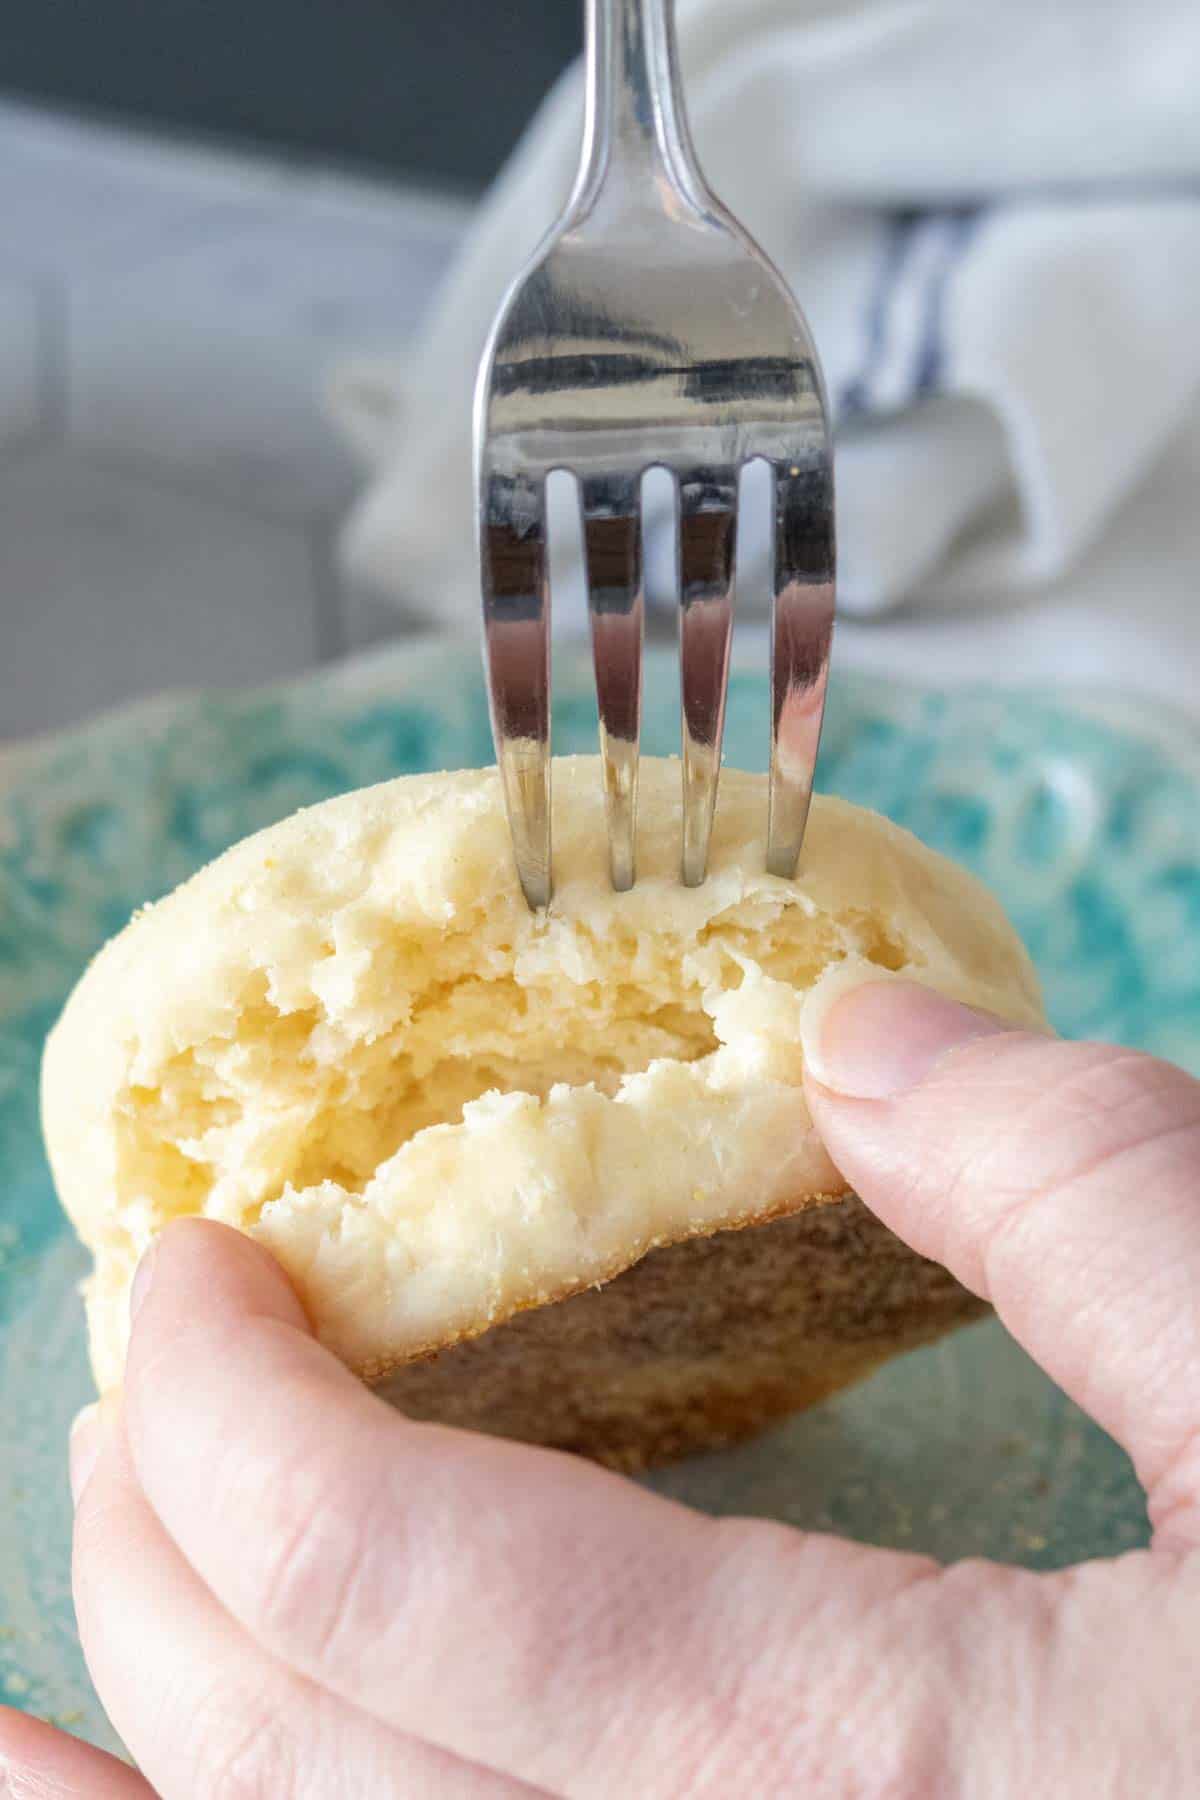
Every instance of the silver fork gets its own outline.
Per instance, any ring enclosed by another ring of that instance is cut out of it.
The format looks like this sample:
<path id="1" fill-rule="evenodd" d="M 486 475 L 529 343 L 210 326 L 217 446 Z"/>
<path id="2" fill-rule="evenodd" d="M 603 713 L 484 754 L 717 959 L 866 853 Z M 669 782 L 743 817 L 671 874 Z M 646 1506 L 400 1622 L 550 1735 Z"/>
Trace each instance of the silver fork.
<path id="1" fill-rule="evenodd" d="M 695 886 L 704 881 L 718 782 L 729 663 L 739 472 L 747 461 L 764 457 L 774 470 L 770 767 L 767 865 L 775 875 L 794 876 L 807 820 L 826 687 L 834 605 L 834 539 L 831 444 L 819 365 L 807 325 L 779 273 L 708 189 L 694 159 L 681 93 L 670 0 L 587 0 L 588 96 L 582 166 L 566 211 L 504 300 L 482 363 L 476 397 L 475 434 L 486 657 L 493 728 L 519 878 L 531 908 L 551 899 L 550 646 L 545 493 L 548 474 L 561 469 L 576 475 L 581 503 L 613 887 L 626 890 L 634 881 L 644 602 L 641 543 L 641 478 L 650 467 L 666 467 L 677 486 L 682 724 L 682 881 Z"/>

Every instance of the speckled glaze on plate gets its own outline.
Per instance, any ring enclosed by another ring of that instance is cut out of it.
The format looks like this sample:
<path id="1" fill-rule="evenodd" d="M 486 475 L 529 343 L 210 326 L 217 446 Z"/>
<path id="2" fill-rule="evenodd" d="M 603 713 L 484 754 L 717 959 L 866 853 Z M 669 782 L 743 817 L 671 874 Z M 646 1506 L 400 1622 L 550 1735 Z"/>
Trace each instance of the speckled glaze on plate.
<path id="1" fill-rule="evenodd" d="M 40 746 L 0 756 L 0 1164 L 6 1173 L 0 1227 L 0 1698 L 53 1718 L 99 1743 L 114 1742 L 83 1670 L 70 1608 L 65 1443 L 69 1419 L 90 1393 L 76 1285 L 85 1265 L 53 1198 L 37 1121 L 37 1076 L 43 1035 L 88 958 L 140 902 L 162 893 L 236 839 L 306 803 L 402 772 L 490 762 L 491 745 L 477 659 L 443 647 L 412 646 L 266 694 L 165 699 Z M 1187 727 L 1128 705 L 1033 692 L 924 692 L 843 674 L 833 687 L 818 783 L 886 813 L 980 873 L 1005 901 L 1040 967 L 1057 1027 L 1156 1050 L 1200 1072 L 1200 742 Z M 1035 1369 L 993 1321 L 890 1365 L 867 1384 L 735 1451 L 696 1459 L 652 1478 L 655 1486 L 716 1511 L 751 1511 L 951 1558 L 974 1553 L 1044 1567 L 1145 1542 L 1143 1502 L 1125 1456 Z M 759 768 L 766 753 L 766 682 L 760 667 L 734 670 L 727 731 L 728 761 Z M 556 750 L 593 749 L 596 713 L 585 663 L 561 656 L 556 667 Z M 660 651 L 649 659 L 646 749 L 674 752 L 678 735 L 674 658 Z"/>

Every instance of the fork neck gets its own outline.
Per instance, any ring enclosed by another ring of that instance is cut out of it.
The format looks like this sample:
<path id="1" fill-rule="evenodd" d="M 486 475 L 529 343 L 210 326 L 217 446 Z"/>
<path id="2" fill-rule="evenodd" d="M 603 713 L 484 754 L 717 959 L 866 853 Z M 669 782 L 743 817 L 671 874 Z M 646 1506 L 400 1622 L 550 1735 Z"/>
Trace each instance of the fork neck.
<path id="1" fill-rule="evenodd" d="M 707 196 L 690 137 L 682 91 L 674 21 L 674 0 L 586 0 L 587 42 L 587 102 L 583 155 L 575 199 L 585 203 L 615 185 L 632 189 L 624 197 L 636 205 L 656 177 L 702 206 Z"/>

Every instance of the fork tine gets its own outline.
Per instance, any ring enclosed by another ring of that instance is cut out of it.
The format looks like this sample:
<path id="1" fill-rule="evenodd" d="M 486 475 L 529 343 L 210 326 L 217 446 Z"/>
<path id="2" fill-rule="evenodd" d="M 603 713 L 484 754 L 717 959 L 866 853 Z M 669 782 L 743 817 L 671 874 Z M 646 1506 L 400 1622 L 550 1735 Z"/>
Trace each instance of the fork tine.
<path id="1" fill-rule="evenodd" d="M 545 481 L 507 477 L 486 469 L 481 476 L 481 553 L 485 644 L 492 724 L 519 879 L 530 907 L 536 909 L 548 905 L 552 892 L 550 780 L 550 645 L 546 558 Z"/>
<path id="2" fill-rule="evenodd" d="M 640 724 L 644 606 L 641 557 L 640 485 L 636 478 L 624 476 L 586 476 L 581 485 L 590 615 L 609 844 L 612 888 L 621 892 L 633 887 L 636 870 L 636 811 Z"/>
<path id="3" fill-rule="evenodd" d="M 735 468 L 697 471 L 680 483 L 680 633 L 683 767 L 683 821 L 682 882 L 688 886 L 699 886 L 705 879 L 720 767 L 732 624 L 733 575 L 736 538 L 737 473 Z"/>
<path id="4" fill-rule="evenodd" d="M 829 459 L 823 456 L 807 469 L 782 464 L 775 469 L 775 543 L 773 580 L 771 672 L 772 715 L 767 862 L 769 873 L 788 879 L 794 878 L 807 823 L 824 710 L 834 615 L 834 538 L 832 481 Z"/>

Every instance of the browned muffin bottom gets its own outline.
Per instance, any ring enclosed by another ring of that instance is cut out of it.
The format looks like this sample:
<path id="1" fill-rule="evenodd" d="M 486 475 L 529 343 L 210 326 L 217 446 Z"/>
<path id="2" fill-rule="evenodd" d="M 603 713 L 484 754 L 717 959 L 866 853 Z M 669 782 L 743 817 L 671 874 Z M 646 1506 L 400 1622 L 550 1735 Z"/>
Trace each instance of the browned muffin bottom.
<path id="1" fill-rule="evenodd" d="M 889 1357 L 932 1340 L 988 1310 L 942 1267 L 914 1253 L 875 1218 L 855 1195 L 772 1221 L 698 1237 L 654 1251 L 607 1284 L 517 1316 L 474 1339 L 395 1369 L 380 1382 L 376 1390 L 411 1416 L 568 1450 L 630 1472 L 746 1437 L 783 1415 L 812 1405 L 869 1374 Z"/>

